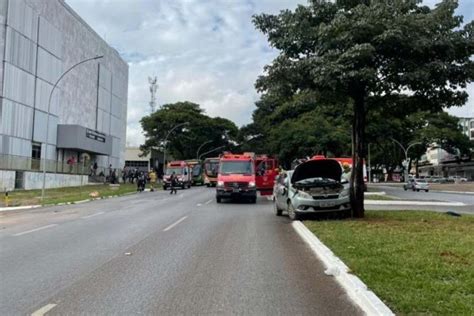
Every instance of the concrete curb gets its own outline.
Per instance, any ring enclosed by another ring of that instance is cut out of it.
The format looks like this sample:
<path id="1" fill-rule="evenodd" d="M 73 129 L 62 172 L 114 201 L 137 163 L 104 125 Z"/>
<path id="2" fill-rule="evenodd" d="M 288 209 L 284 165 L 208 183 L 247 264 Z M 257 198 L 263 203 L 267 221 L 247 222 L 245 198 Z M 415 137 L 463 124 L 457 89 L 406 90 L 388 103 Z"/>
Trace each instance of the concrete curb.
<path id="1" fill-rule="evenodd" d="M 27 205 L 29 206 L 25 206 L 9 207 L 2 207 L 0 208 L 0 212 L 5 211 L 11 211 L 18 210 L 29 209 L 38 208 L 42 206 L 40 205 Z"/>
<path id="2" fill-rule="evenodd" d="M 467 205 L 461 202 L 445 202 L 423 201 L 419 201 L 397 200 L 366 200 L 365 199 L 364 204 L 369 205 L 410 205 L 431 206 L 464 206 Z"/>
<path id="3" fill-rule="evenodd" d="M 462 191 L 445 191 L 435 190 L 431 190 L 431 192 L 436 193 L 440 193 L 455 194 L 472 195 L 474 195 L 474 192 Z"/>
<path id="4" fill-rule="evenodd" d="M 364 196 L 381 196 L 386 195 L 386 192 L 382 191 L 380 192 L 364 192 Z"/>
<path id="5" fill-rule="evenodd" d="M 344 289 L 352 300 L 362 309 L 365 314 L 370 316 L 375 315 L 387 316 L 395 315 L 373 292 L 369 290 L 365 284 L 356 276 L 349 273 L 349 268 L 326 246 L 300 221 L 294 221 L 292 225 L 295 230 L 300 236 L 310 247 L 318 258 L 321 260 L 327 269 L 324 273 L 334 276 L 338 282 Z"/>

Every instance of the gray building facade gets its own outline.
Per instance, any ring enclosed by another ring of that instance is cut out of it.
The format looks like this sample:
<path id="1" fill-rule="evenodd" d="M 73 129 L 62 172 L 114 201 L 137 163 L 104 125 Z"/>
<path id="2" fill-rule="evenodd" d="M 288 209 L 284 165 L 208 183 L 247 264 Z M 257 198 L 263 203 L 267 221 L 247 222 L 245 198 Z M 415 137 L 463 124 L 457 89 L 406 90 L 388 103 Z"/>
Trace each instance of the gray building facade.
<path id="1" fill-rule="evenodd" d="M 20 169 L 29 172 L 42 167 L 33 161 L 45 158 L 60 165 L 72 159 L 76 162 L 98 163 L 99 167 L 107 167 L 111 164 L 115 168 L 123 167 L 125 147 L 128 85 L 128 66 L 116 50 L 111 47 L 62 0 L 0 0 L 0 97 L 0 160 L 0 170 Z M 63 78 L 54 90 L 49 113 L 48 108 L 49 95 L 56 80 L 71 66 L 83 60 L 103 54 L 103 58 L 87 62 L 76 67 Z M 51 173 L 68 173 L 57 166 L 46 169 Z M 25 159 L 30 161 L 17 168 L 15 164 Z M 49 114 L 49 131 L 47 136 L 46 124 Z"/>

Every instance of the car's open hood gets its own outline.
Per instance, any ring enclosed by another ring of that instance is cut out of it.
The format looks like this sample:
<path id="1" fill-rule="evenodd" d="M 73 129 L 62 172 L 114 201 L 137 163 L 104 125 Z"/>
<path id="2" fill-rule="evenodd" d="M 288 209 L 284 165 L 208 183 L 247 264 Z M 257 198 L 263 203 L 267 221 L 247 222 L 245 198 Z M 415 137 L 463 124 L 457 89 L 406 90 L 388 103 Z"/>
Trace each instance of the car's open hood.
<path id="1" fill-rule="evenodd" d="M 316 178 L 323 178 L 332 179 L 340 183 L 342 174 L 342 170 L 341 166 L 338 161 L 331 159 L 324 159 L 322 160 L 310 160 L 303 163 L 297 166 L 294 171 L 291 178 L 291 182 L 294 183 L 305 179 Z"/>

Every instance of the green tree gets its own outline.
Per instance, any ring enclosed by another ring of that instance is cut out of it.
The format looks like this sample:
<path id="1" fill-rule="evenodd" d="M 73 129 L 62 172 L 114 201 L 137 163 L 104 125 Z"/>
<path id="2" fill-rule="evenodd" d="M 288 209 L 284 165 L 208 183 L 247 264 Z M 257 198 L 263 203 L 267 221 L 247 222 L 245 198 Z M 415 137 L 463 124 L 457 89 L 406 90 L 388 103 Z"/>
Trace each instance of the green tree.
<path id="1" fill-rule="evenodd" d="M 256 86 L 260 92 L 279 95 L 287 97 L 309 89 L 323 95 L 347 99 L 341 104 L 352 109 L 352 130 L 354 170 L 351 180 L 351 203 L 355 217 L 364 216 L 363 173 L 363 162 L 366 157 L 367 147 L 366 133 L 367 117 L 371 111 L 396 111 L 405 114 L 405 110 L 415 112 L 421 110 L 436 112 L 448 107 L 463 105 L 467 99 L 467 93 L 460 89 L 473 79 L 474 63 L 470 58 L 474 51 L 474 25 L 472 21 L 462 27 L 462 17 L 453 15 L 458 3 L 454 0 L 442 0 L 434 9 L 421 5 L 421 0 L 337 0 L 333 2 L 321 0 L 311 0 L 309 6 L 298 6 L 295 11 L 286 10 L 277 15 L 262 14 L 254 17 L 254 23 L 267 37 L 271 45 L 281 51 L 272 64 L 265 67 L 265 74 L 258 78 Z"/>
<path id="2" fill-rule="evenodd" d="M 140 147 L 143 153 L 147 153 L 153 148 L 163 148 L 165 138 L 173 127 L 181 123 L 190 122 L 184 129 L 178 129 L 169 134 L 167 147 L 167 152 L 177 159 L 192 159 L 196 158 L 196 154 L 199 147 L 206 142 L 211 142 L 201 149 L 201 154 L 215 147 L 225 146 L 226 149 L 231 150 L 235 147 L 234 141 L 237 137 L 238 133 L 238 128 L 234 123 L 226 119 L 218 117 L 212 118 L 206 115 L 199 105 L 191 102 L 179 102 L 172 104 L 164 104 L 161 109 L 147 116 L 143 117 L 140 121 L 145 134 L 145 143 Z"/>

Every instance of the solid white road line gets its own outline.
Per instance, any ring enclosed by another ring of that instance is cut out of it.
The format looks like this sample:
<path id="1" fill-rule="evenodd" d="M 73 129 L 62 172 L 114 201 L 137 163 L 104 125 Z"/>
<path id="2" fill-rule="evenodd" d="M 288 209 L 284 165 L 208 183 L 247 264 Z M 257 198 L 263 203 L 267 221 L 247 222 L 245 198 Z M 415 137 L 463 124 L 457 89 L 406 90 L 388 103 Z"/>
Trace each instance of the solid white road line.
<path id="1" fill-rule="evenodd" d="M 213 202 L 213 199 L 210 200 L 204 203 L 207 205 Z"/>
<path id="2" fill-rule="evenodd" d="M 56 306 L 58 305 L 56 304 L 48 304 L 44 306 L 31 314 L 31 316 L 41 316 L 45 315 L 45 314 Z"/>
<path id="3" fill-rule="evenodd" d="M 171 229 L 177 225 L 181 222 L 185 220 L 188 217 L 186 216 L 183 217 L 163 230 L 163 232 L 169 231 Z"/>
<path id="4" fill-rule="evenodd" d="M 27 234 L 38 231 L 52 227 L 59 225 L 57 224 L 52 224 L 44 226 L 43 226 L 30 230 L 15 234 L 12 235 L 14 236 L 19 236 Z"/>
<path id="5" fill-rule="evenodd" d="M 203 205 L 200 203 L 197 204 L 198 208 L 199 207 Z"/>
<path id="6" fill-rule="evenodd" d="M 105 214 L 105 212 L 100 212 L 86 216 L 81 217 L 82 219 L 86 219 L 100 215 Z"/>
<path id="7" fill-rule="evenodd" d="M 410 205 L 431 206 L 464 206 L 467 205 L 461 202 L 442 202 L 424 201 L 420 201 L 398 200 L 366 200 L 365 199 L 364 204 L 369 205 Z"/>

